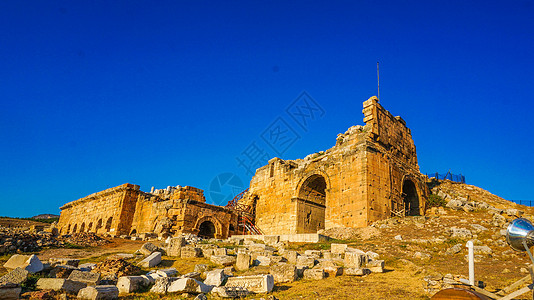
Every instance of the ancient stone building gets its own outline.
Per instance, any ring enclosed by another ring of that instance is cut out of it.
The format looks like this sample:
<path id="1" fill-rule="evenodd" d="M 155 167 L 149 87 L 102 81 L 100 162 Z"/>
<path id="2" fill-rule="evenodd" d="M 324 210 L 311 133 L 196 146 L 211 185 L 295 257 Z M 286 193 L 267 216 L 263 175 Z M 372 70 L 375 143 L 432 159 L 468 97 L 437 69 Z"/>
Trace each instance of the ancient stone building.
<path id="1" fill-rule="evenodd" d="M 61 207 L 61 214 L 58 226 L 62 234 L 81 232 L 107 233 L 119 236 L 136 234 L 153 233 L 163 236 L 184 233 L 191 233 L 206 237 L 224 238 L 233 233 L 234 226 L 237 222 L 237 216 L 230 209 L 205 203 L 205 198 L 201 189 L 187 186 L 167 187 L 167 189 L 153 190 L 149 193 L 140 191 L 139 186 L 130 184 L 123 185 L 105 190 L 66 204 Z"/>
<path id="2" fill-rule="evenodd" d="M 424 213 L 425 203 L 428 193 L 424 178 L 420 173 L 417 161 L 416 148 L 412 139 L 411 132 L 402 118 L 393 116 L 380 105 L 376 97 L 372 97 L 363 103 L 363 110 L 365 126 L 353 126 L 344 133 L 338 135 L 335 146 L 323 152 L 312 154 L 303 159 L 285 160 L 278 158 L 271 159 L 267 165 L 257 169 L 250 183 L 249 191 L 242 200 L 245 205 L 255 206 L 255 224 L 266 234 L 281 234 L 314 233 L 321 229 L 336 227 L 364 227 L 377 220 L 388 218 L 394 215 L 418 215 Z"/>
<path id="3" fill-rule="evenodd" d="M 364 227 L 377 220 L 398 216 L 423 214 L 428 191 L 424 177 L 420 174 L 415 147 L 410 130 L 402 118 L 393 116 L 380 105 L 376 97 L 372 97 L 363 103 L 363 110 L 365 126 L 353 126 L 344 133 L 338 135 L 335 146 L 325 151 L 309 155 L 303 159 L 285 160 L 278 158 L 271 159 L 266 166 L 259 168 L 251 181 L 249 191 L 237 203 L 234 209 L 207 204 L 202 190 L 191 187 L 170 187 L 160 190 L 153 190 L 149 193 L 140 191 L 138 185 L 126 184 L 96 193 L 64 205 L 58 225 L 62 233 L 83 232 L 110 233 L 116 235 L 155 233 L 163 236 L 184 233 L 192 233 L 207 237 L 225 238 L 246 227 L 243 222 L 243 212 L 255 220 L 255 225 L 266 234 L 285 234 L 314 233 L 321 229 L 337 227 Z"/>

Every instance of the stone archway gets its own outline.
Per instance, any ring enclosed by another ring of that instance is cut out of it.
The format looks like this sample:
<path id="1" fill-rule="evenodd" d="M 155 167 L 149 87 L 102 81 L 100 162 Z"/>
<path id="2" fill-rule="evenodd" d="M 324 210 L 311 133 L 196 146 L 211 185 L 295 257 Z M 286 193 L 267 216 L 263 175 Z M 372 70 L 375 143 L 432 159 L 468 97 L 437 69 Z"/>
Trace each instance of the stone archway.
<path id="1" fill-rule="evenodd" d="M 77 224 L 75 224 L 73 228 L 73 229 L 72 233 L 76 233 L 77 231 Z"/>
<path id="2" fill-rule="evenodd" d="M 193 229 L 196 234 L 200 236 L 205 235 L 202 237 L 206 237 L 221 238 L 223 235 L 223 229 L 221 223 L 215 218 L 211 216 L 205 216 L 198 219 L 197 220 Z"/>
<path id="3" fill-rule="evenodd" d="M 305 179 L 299 187 L 296 199 L 297 201 L 297 233 L 315 233 L 320 230 L 325 228 L 326 193 L 327 187 L 327 181 L 323 175 L 313 174 Z"/>
<path id="4" fill-rule="evenodd" d="M 95 231 L 97 234 L 99 230 L 102 226 L 102 219 L 100 218 L 97 222 L 95 227 Z"/>
<path id="5" fill-rule="evenodd" d="M 107 232 L 110 232 L 112 224 L 113 217 L 109 217 L 109 218 L 106 223 L 105 228 Z"/>
<path id="6" fill-rule="evenodd" d="M 199 231 L 198 236 L 205 238 L 215 238 L 216 231 L 215 226 L 211 221 L 203 221 L 199 226 Z"/>
<path id="7" fill-rule="evenodd" d="M 80 233 L 84 232 L 85 230 L 85 223 L 84 221 L 80 227 Z"/>
<path id="8" fill-rule="evenodd" d="M 416 187 L 414 183 L 411 179 L 405 179 L 403 183 L 402 190 L 402 195 L 405 211 L 405 216 L 420 216 L 420 202 Z"/>

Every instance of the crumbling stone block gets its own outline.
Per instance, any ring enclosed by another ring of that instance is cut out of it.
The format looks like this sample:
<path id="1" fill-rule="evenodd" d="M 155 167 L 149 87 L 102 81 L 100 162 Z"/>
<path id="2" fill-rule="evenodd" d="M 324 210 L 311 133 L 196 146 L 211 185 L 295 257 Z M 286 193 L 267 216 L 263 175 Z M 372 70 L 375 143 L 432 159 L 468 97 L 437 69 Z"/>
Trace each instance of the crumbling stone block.
<path id="1" fill-rule="evenodd" d="M 239 287 L 244 288 L 251 292 L 256 293 L 266 293 L 271 292 L 274 286 L 274 280 L 273 276 L 269 274 L 270 275 L 258 275 L 246 276 L 232 277 L 228 278 L 227 282 L 225 287 Z"/>
<path id="2" fill-rule="evenodd" d="M 102 285 L 98 286 L 89 286 L 80 290 L 78 293 L 77 298 L 80 299 L 94 300 L 101 299 L 111 300 L 112 299 L 118 299 L 119 291 L 117 287 L 113 285 Z"/>
<path id="3" fill-rule="evenodd" d="M 120 294 L 125 294 L 135 292 L 139 290 L 144 287 L 148 286 L 150 284 L 150 280 L 145 276 L 123 276 L 118 278 L 117 285 L 116 285 Z"/>
<path id="4" fill-rule="evenodd" d="M 293 265 L 285 263 L 280 263 L 270 267 L 269 273 L 272 275 L 275 283 L 281 283 L 292 282 L 296 280 L 297 280 L 298 276 L 297 269 L 295 265 Z"/>
<path id="5" fill-rule="evenodd" d="M 69 276 L 68 279 L 73 281 L 82 282 L 90 286 L 92 285 L 96 285 L 99 283 L 100 279 L 100 273 L 86 272 L 77 270 L 73 270 Z"/>
<path id="6" fill-rule="evenodd" d="M 43 265 L 36 255 L 22 255 L 16 254 L 10 257 L 10 259 L 3 266 L 7 269 L 15 269 L 19 267 L 28 271 L 31 273 L 35 273 L 43 270 Z"/>
<path id="7" fill-rule="evenodd" d="M 139 263 L 140 266 L 145 268 L 149 268 L 153 267 L 157 265 L 161 262 L 161 252 L 155 252 L 153 253 L 144 259 Z"/>

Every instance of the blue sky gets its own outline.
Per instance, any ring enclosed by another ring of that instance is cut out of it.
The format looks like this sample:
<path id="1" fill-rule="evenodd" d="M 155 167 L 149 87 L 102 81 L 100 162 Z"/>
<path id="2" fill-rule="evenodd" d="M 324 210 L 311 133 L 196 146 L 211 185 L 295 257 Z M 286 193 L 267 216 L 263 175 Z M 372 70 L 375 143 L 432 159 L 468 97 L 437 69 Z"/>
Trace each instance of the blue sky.
<path id="1" fill-rule="evenodd" d="M 295 159 L 334 146 L 336 135 L 353 125 L 363 125 L 362 102 L 376 93 L 376 61 L 380 61 L 381 104 L 395 115 L 401 115 L 412 131 L 422 172 L 463 173 L 468 182 L 510 200 L 533 200 L 531 189 L 533 132 L 534 56 L 534 1 L 523 1 L 332 1 L 328 2 L 306 1 L 75 1 L 1 1 L 0 6 L 0 187 L 1 215 L 25 217 L 43 213 L 58 213 L 62 204 L 126 182 L 137 184 L 145 191 L 170 185 L 190 185 L 204 189 L 209 202 L 223 202 L 217 194 L 227 195 L 247 186 L 251 177 L 237 160 L 253 144 L 267 156 Z M 305 90 L 325 114 L 315 114 L 303 128 L 286 111 Z M 262 132 L 281 124 L 290 129 L 296 139 L 278 155 L 262 138 Z M 219 192 L 213 179 L 220 179 L 223 187 Z"/>

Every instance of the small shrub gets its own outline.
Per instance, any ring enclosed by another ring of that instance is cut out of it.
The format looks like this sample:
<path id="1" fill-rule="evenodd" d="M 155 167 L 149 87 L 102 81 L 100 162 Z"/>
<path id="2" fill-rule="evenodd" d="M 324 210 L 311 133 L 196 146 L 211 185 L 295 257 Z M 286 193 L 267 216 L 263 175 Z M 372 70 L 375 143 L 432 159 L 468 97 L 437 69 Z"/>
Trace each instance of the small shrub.
<path id="1" fill-rule="evenodd" d="M 428 208 L 435 207 L 445 207 L 447 203 L 441 196 L 435 194 L 431 194 L 428 199 L 427 202 L 427 206 Z"/>

